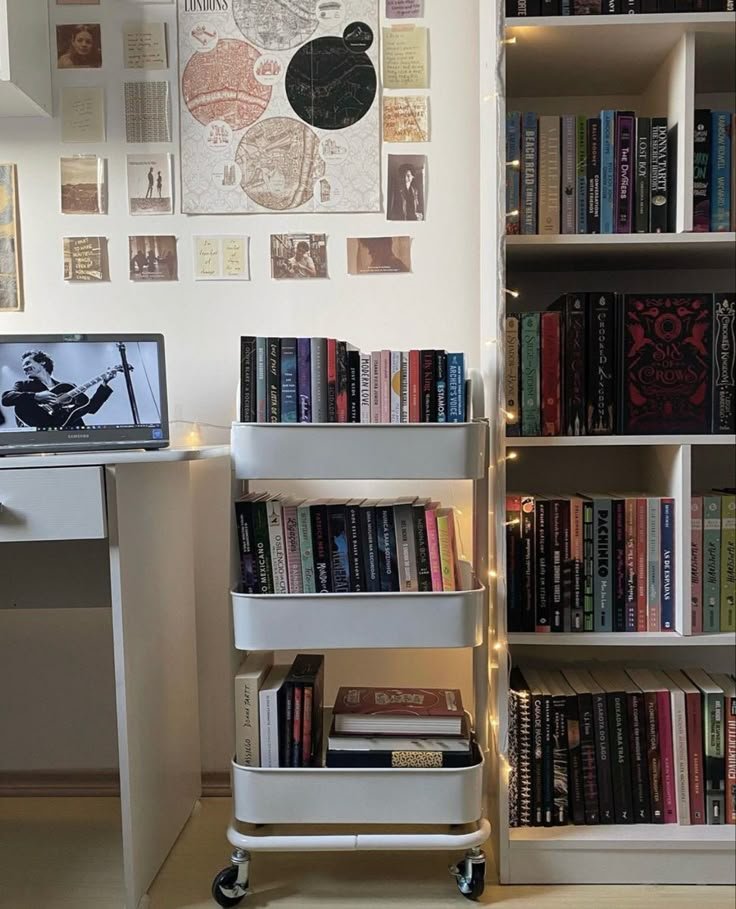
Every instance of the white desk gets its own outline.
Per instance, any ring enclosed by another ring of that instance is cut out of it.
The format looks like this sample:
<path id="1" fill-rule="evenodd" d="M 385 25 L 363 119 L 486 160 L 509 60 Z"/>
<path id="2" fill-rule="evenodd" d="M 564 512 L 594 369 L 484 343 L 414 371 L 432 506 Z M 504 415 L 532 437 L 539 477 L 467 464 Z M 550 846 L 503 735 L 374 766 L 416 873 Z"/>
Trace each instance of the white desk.
<path id="1" fill-rule="evenodd" d="M 107 539 L 112 614 L 126 909 L 137 908 L 201 795 L 201 776 L 196 649 L 193 530 L 189 469 L 191 460 L 228 456 L 227 446 L 201 448 L 11 457 L 0 458 L 0 542 L 31 543 L 43 540 Z M 10 577 L 11 587 L 19 581 Z"/>

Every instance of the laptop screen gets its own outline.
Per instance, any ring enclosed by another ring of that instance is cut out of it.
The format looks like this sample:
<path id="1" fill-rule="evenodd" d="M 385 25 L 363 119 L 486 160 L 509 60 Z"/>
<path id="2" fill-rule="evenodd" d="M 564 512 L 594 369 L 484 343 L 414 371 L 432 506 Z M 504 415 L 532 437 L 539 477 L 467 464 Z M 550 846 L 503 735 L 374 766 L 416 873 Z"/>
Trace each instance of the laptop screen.
<path id="1" fill-rule="evenodd" d="M 0 451 L 51 451 L 94 448 L 159 447 L 168 444 L 168 436 L 163 339 L 161 335 L 27 335 L 23 336 L 4 336 L 0 341 Z"/>

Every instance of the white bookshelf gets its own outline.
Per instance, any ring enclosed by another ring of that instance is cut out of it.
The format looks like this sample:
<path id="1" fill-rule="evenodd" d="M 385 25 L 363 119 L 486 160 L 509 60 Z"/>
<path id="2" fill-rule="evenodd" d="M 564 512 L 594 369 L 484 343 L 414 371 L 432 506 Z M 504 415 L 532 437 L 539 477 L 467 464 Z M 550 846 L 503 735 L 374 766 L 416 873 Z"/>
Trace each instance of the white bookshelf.
<path id="1" fill-rule="evenodd" d="M 485 201 L 481 224 L 481 249 L 497 249 L 501 267 L 497 276 L 491 255 L 481 265 L 482 323 L 488 393 L 503 413 L 503 325 L 510 288 L 521 292 L 514 309 L 541 309 L 565 291 L 619 290 L 624 292 L 730 290 L 736 286 L 736 235 L 692 233 L 692 121 L 697 106 L 734 109 L 733 71 L 736 55 L 736 15 L 723 13 L 624 16 L 557 17 L 503 21 L 503 3 L 487 0 L 486 17 L 492 25 L 481 31 L 481 160 L 486 163 L 481 182 Z M 513 663 L 554 666 L 606 662 L 678 667 L 701 665 L 710 671 L 734 671 L 735 634 L 691 635 L 689 502 L 691 493 L 736 483 L 736 436 L 669 435 L 562 438 L 506 438 L 501 416 L 491 440 L 495 535 L 491 565 L 496 573 L 491 705 L 496 752 L 489 759 L 499 785 L 492 810 L 500 881 L 507 884 L 680 883 L 734 883 L 736 874 L 734 827 L 641 825 L 509 829 L 506 753 L 508 670 Z M 673 497 L 676 504 L 676 633 L 616 634 L 506 634 L 505 497 L 507 490 L 547 494 L 602 489 Z M 642 116 L 667 115 L 670 126 L 678 123 L 676 233 L 655 235 L 505 236 L 505 111 L 593 115 L 605 109 L 632 109 Z"/>

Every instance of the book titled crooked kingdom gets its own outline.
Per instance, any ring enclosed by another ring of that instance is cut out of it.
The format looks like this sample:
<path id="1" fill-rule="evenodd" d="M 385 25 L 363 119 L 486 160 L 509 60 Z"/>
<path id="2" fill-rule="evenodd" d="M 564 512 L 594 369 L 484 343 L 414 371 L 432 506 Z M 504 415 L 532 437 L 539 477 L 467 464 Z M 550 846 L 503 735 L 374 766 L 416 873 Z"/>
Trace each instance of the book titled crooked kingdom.
<path id="1" fill-rule="evenodd" d="M 627 295 L 624 299 L 621 351 L 622 407 L 620 432 L 625 434 L 688 433 L 706 433 L 710 431 L 713 309 L 712 295 Z"/>

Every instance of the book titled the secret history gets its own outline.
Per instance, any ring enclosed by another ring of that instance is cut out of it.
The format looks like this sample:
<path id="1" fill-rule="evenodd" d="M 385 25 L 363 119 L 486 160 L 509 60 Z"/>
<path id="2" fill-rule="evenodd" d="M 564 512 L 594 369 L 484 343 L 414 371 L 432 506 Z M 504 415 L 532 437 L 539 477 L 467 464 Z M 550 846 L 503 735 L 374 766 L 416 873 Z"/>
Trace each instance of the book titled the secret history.
<path id="1" fill-rule="evenodd" d="M 621 417 L 619 431 L 625 434 L 690 433 L 706 433 L 710 431 L 711 395 L 713 299 L 711 294 L 691 295 L 625 295 L 623 303 L 620 376 L 621 380 Z"/>

